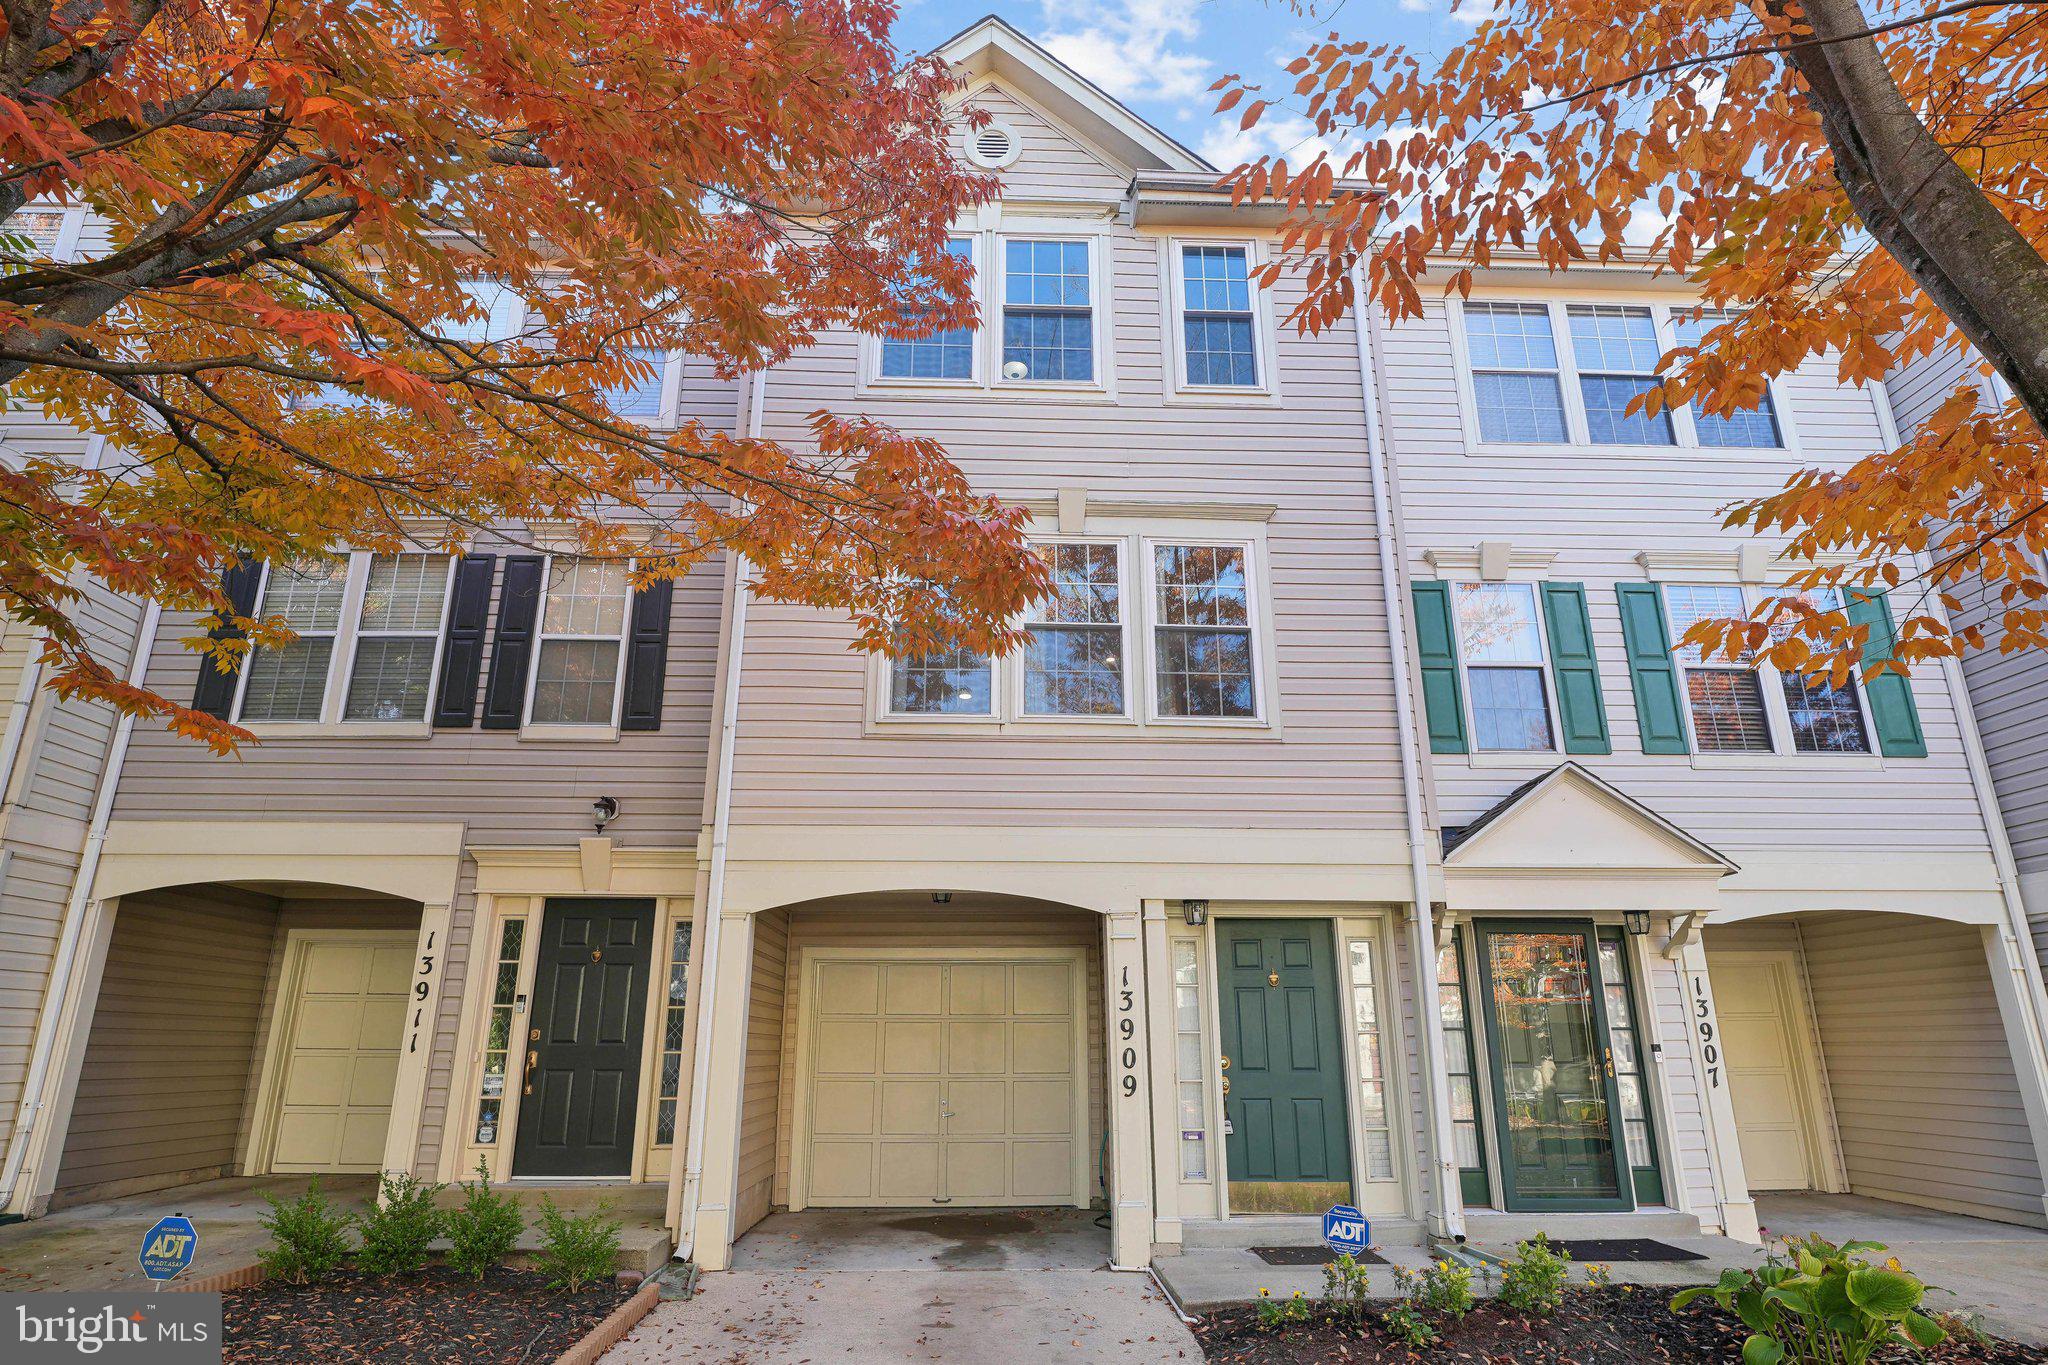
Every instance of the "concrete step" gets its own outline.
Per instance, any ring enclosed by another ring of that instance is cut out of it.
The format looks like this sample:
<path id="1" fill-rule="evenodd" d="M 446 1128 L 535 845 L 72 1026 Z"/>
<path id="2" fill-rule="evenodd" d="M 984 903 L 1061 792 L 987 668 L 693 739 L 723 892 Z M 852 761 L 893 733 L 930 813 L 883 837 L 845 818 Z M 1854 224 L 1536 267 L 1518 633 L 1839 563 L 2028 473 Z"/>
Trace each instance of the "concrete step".
<path id="1" fill-rule="evenodd" d="M 1322 1245 L 1322 1223 L 1319 1215 L 1244 1214 L 1227 1219 L 1183 1220 L 1183 1246 L 1192 1249 Z M 1371 1243 L 1382 1246 L 1420 1246 L 1424 1237 L 1421 1223 L 1403 1218 L 1371 1218 Z"/>
<path id="2" fill-rule="evenodd" d="M 1636 1238 L 1666 1239 L 1698 1237 L 1703 1233 L 1697 1217 L 1670 1208 L 1648 1207 L 1625 1213 L 1536 1213 L 1467 1209 L 1465 1215 L 1466 1240 L 1491 1249 L 1512 1248 L 1514 1244 L 1543 1232 L 1553 1239 Z"/>

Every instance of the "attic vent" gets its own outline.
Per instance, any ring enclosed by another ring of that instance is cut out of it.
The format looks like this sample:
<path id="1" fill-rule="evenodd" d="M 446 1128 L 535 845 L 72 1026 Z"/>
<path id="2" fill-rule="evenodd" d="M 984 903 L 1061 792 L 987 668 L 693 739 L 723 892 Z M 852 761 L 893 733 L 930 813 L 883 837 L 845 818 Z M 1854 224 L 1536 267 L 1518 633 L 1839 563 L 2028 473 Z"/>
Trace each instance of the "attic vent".
<path id="1" fill-rule="evenodd" d="M 970 160 L 981 166 L 993 169 L 1006 166 L 1016 159 L 1019 148 L 1019 141 L 1013 129 L 1004 124 L 994 123 L 973 132 L 968 145 L 968 155 Z"/>

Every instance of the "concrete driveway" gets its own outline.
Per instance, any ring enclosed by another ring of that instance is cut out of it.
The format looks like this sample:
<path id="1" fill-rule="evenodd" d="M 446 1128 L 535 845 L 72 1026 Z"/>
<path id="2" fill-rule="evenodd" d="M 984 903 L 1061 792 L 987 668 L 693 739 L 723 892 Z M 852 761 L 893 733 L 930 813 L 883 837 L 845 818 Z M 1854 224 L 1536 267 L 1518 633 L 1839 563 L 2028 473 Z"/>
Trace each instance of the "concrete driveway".
<path id="1" fill-rule="evenodd" d="M 814 1211 L 769 1216 L 736 1245 L 733 1269 L 703 1277 L 696 1299 L 661 1304 L 604 1359 L 606 1365 L 685 1360 L 705 1365 L 798 1365 L 802 1362 L 894 1360 L 1003 1363 L 1200 1361 L 1200 1348 L 1148 1276 L 1107 1270 L 1108 1238 L 1089 1213 L 1074 1210 Z"/>

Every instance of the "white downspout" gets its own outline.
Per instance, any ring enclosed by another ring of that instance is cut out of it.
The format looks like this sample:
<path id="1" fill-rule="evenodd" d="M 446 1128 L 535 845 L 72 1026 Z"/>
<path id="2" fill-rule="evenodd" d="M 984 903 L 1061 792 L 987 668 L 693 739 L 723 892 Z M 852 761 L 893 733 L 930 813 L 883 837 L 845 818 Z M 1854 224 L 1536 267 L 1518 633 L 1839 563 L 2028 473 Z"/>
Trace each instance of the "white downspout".
<path id="1" fill-rule="evenodd" d="M 1378 323 L 1361 280 L 1354 274 L 1354 314 L 1384 611 L 1389 635 L 1410 869 L 1412 901 L 1407 919 L 1421 1041 L 1427 1166 L 1432 1209 L 1431 1230 L 1440 1237 L 1464 1237 L 1463 1202 L 1449 1140 L 1453 1123 L 1445 1081 L 1448 1071 L 1441 1019 L 1431 904 L 1429 833 L 1423 810 L 1421 764 L 1417 745 L 1402 584 L 1391 505 L 1391 486 L 1382 436 L 1376 375 L 1368 330 L 1377 337 Z"/>
<path id="2" fill-rule="evenodd" d="M 711 836 L 711 853 L 705 901 L 698 917 L 703 925 L 702 954 L 684 1175 L 675 1260 L 692 1258 L 701 1189 L 707 1089 L 719 974 L 719 954 L 729 839 L 731 775 L 735 749 L 748 591 L 748 563 L 741 557 L 734 576 L 725 676 L 721 680 L 720 724 L 712 777 L 715 784 Z M 765 369 L 754 373 L 745 436 L 757 438 L 762 427 L 767 373 Z"/>
<path id="3" fill-rule="evenodd" d="M 28 1069 L 4 1167 L 0 1172 L 0 1211 L 13 1205 L 36 1116 L 45 1107 L 41 1096 L 54 1050 L 58 1023 L 76 963 L 82 928 L 119 781 L 136 720 L 132 713 L 121 714 L 98 786 L 87 833 L 39 1016 Z M 160 618 L 160 604 L 153 598 L 146 604 L 127 680 L 132 687 L 143 685 Z M 8 740 L 18 746 L 11 717 Z"/>

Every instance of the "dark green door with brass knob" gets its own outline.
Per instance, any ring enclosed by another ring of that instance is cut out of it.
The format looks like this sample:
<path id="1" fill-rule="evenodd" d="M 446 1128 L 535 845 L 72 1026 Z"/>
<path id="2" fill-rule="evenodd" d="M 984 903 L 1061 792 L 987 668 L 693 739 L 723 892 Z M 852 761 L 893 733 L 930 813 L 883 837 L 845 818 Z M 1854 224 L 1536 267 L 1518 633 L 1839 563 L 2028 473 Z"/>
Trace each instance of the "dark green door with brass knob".
<path id="1" fill-rule="evenodd" d="M 1219 1002 L 1224 1070 L 1225 1146 L 1233 1212 L 1319 1212 L 1350 1197 L 1350 1161 L 1341 1011 L 1332 930 L 1328 920 L 1218 920 Z"/>
<path id="2" fill-rule="evenodd" d="M 655 918 L 652 900 L 550 899 L 543 912 L 532 1008 L 521 1053 L 521 1094 L 513 1166 L 514 1176 L 631 1176 L 635 1142 L 635 1122 Z"/>

